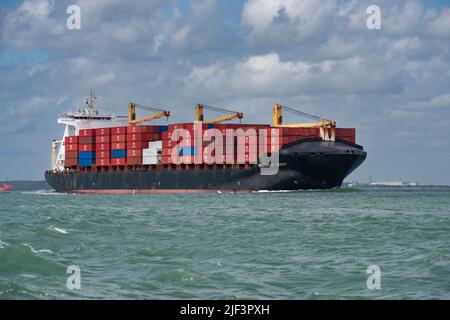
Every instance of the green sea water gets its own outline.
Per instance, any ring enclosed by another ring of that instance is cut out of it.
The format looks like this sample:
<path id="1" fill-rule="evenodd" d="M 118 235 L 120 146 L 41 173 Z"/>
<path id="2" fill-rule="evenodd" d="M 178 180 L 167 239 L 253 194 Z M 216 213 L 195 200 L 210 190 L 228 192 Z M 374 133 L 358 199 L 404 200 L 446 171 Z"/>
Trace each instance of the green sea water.
<path id="1" fill-rule="evenodd" d="M 306 299 L 450 299 L 450 188 L 370 189 L 319 191 L 204 194 L 192 195 L 68 195 L 44 191 L 0 193 L 0 299 Z M 380 289 L 368 289 L 367 280 L 370 275 L 366 272 L 369 265 L 378 265 L 381 271 Z M 68 267 L 74 265 L 80 268 L 80 289 L 67 288 Z"/>

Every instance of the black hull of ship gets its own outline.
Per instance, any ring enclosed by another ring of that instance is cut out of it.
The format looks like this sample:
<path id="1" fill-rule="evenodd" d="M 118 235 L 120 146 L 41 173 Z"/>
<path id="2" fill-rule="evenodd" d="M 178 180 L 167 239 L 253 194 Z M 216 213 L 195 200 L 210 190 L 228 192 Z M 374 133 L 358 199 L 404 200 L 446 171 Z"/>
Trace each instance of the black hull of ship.
<path id="1" fill-rule="evenodd" d="M 280 165 L 278 173 L 274 175 L 261 175 L 261 169 L 257 164 L 247 168 L 207 169 L 203 168 L 195 170 L 194 168 L 180 170 L 170 169 L 166 166 L 158 169 L 136 172 L 53 172 L 49 171 L 45 173 L 45 180 L 56 192 L 74 193 L 115 194 L 165 193 L 228 192 L 243 192 L 265 190 L 330 189 L 340 187 L 344 179 L 366 159 L 366 153 L 361 146 L 342 141 L 328 142 L 313 139 L 285 146 L 280 152 L 279 161 Z"/>

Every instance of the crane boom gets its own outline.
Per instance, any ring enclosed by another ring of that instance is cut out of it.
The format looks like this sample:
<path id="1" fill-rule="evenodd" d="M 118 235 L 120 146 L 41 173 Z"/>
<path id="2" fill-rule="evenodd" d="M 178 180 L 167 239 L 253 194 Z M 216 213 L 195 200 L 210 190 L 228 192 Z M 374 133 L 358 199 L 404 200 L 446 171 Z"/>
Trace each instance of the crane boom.
<path id="1" fill-rule="evenodd" d="M 300 111 L 294 109 L 286 106 L 283 106 L 279 104 L 275 104 L 273 107 L 273 126 L 276 127 L 299 128 L 311 127 L 320 128 L 336 128 L 336 121 L 329 120 Z M 318 122 L 305 123 L 297 124 L 283 124 L 282 109 L 286 110 L 293 113 L 315 120 Z"/>
<path id="2" fill-rule="evenodd" d="M 137 125 L 141 123 L 154 120 L 159 118 L 164 117 L 168 118 L 170 116 L 170 112 L 168 111 L 162 110 L 157 108 L 140 105 L 134 103 L 130 103 L 128 107 L 128 125 L 131 126 Z M 136 108 L 145 109 L 143 110 L 157 112 L 153 114 L 145 117 L 140 118 L 136 118 Z"/>
<path id="3" fill-rule="evenodd" d="M 236 119 L 236 118 L 241 119 L 243 118 L 243 113 L 224 109 L 222 108 L 214 107 L 201 104 L 197 104 L 196 107 L 195 121 L 203 122 L 209 124 L 211 124 L 222 123 L 220 122 Z M 231 113 L 231 114 L 216 118 L 210 120 L 204 121 L 204 117 L 203 110 L 206 109 L 218 112 L 227 113 Z"/>

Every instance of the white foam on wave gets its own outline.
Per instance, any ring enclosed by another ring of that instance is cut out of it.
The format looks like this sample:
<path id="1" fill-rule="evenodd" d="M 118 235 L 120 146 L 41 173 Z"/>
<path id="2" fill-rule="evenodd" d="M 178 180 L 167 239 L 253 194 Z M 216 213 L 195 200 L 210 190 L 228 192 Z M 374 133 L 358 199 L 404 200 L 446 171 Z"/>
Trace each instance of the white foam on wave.
<path id="1" fill-rule="evenodd" d="M 52 226 L 47 229 L 48 230 L 53 231 L 63 234 L 67 234 L 67 231 L 64 229 Z"/>
<path id="2" fill-rule="evenodd" d="M 24 194 L 41 195 L 66 195 L 63 193 L 59 193 L 53 190 L 43 189 L 42 190 L 30 191 L 21 191 L 18 193 Z"/>
<path id="3" fill-rule="evenodd" d="M 51 250 L 47 249 L 36 250 L 30 245 L 26 243 L 22 244 L 30 249 L 31 251 L 36 254 L 43 253 L 54 253 Z"/>
<path id="4" fill-rule="evenodd" d="M 297 192 L 297 190 L 259 190 L 254 192 L 258 193 L 288 193 Z"/>
<path id="5" fill-rule="evenodd" d="M 7 246 L 7 243 L 4 242 L 0 240 L 0 249 L 1 249 Z"/>

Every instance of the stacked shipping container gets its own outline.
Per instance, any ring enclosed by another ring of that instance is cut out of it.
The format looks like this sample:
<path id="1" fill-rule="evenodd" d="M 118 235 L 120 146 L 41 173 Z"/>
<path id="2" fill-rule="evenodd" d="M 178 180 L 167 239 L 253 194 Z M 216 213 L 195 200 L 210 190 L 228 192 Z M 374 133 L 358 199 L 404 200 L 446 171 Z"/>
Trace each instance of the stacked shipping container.
<path id="1" fill-rule="evenodd" d="M 201 137 L 208 137 L 207 129 L 216 129 L 222 133 L 224 145 L 223 154 L 217 159 L 212 146 L 208 146 L 211 142 L 202 140 L 200 146 L 194 138 L 194 123 L 180 123 L 167 126 L 137 126 L 91 129 L 80 130 L 80 136 L 65 137 L 66 167 L 88 167 L 94 164 L 99 167 L 104 166 L 149 165 L 157 164 L 162 160 L 162 164 L 173 164 L 172 157 L 172 151 L 176 147 L 175 153 L 183 163 L 195 163 L 195 157 L 201 149 L 202 156 L 199 161 L 207 164 L 220 163 L 256 163 L 260 148 L 265 153 L 277 152 L 284 145 L 306 138 L 320 137 L 320 128 L 272 128 L 268 125 L 252 124 L 201 124 Z M 337 128 L 335 137 L 355 143 L 355 129 Z M 190 132 L 190 139 L 179 138 L 178 141 L 171 141 L 175 129 L 184 129 Z M 230 138 L 238 128 L 244 130 L 246 136 Z M 262 129 L 265 129 L 265 143 L 260 144 Z"/>
<path id="2" fill-rule="evenodd" d="M 336 138 L 342 139 L 348 141 L 352 143 L 356 143 L 356 129 L 354 128 L 336 128 Z"/>
<path id="3" fill-rule="evenodd" d="M 156 141 L 160 141 L 162 138 L 162 132 L 166 130 L 167 126 L 129 126 L 127 129 L 127 153 L 126 151 L 127 164 L 132 165 L 152 164 L 156 164 L 156 162 L 147 163 L 146 159 L 145 159 L 148 154 L 144 155 L 146 153 L 148 153 L 149 143 Z"/>
<path id="4" fill-rule="evenodd" d="M 96 160 L 95 141 L 96 133 L 95 129 L 81 129 L 79 136 L 79 146 L 78 150 L 79 154 L 79 167 L 90 167 L 94 164 Z"/>
<path id="5" fill-rule="evenodd" d="M 96 130 L 96 166 L 109 166 L 111 163 L 111 128 L 101 128 Z"/>
<path id="6" fill-rule="evenodd" d="M 66 137 L 65 138 L 65 163 L 66 167 L 73 167 L 78 166 L 78 141 L 79 137 L 77 136 L 68 136 Z"/>
<path id="7" fill-rule="evenodd" d="M 181 143 L 177 154 L 182 162 L 186 163 L 190 162 L 194 164 L 195 156 L 202 147 L 202 161 L 207 164 L 218 163 L 256 163 L 260 148 L 262 148 L 262 152 L 267 153 L 277 152 L 283 145 L 297 141 L 301 139 L 320 136 L 320 128 L 272 128 L 268 125 L 250 124 L 225 124 L 207 125 L 203 124 L 202 130 L 214 128 L 220 131 L 223 137 L 224 148 L 221 156 L 215 154 L 212 146 L 208 146 L 210 142 L 202 142 L 201 146 L 196 143 L 194 136 L 194 124 L 189 123 L 187 124 L 178 124 L 170 125 L 167 133 L 163 135 L 162 139 L 163 147 L 163 163 L 168 164 L 173 163 L 171 156 L 174 147 Z M 188 130 L 192 138 L 183 140 L 181 137 L 178 141 L 171 141 L 174 130 L 181 128 Z M 242 129 L 245 133 L 245 137 L 240 138 L 232 137 L 238 129 Z M 261 134 L 265 135 L 265 143 L 260 143 L 262 138 Z M 204 133 L 204 137 L 208 137 L 209 133 Z M 213 132 L 210 137 L 214 136 Z"/>
<path id="8" fill-rule="evenodd" d="M 111 134 L 110 138 L 111 144 L 111 165 L 118 166 L 124 166 L 126 163 L 126 133 L 127 127 L 116 127 L 111 129 Z"/>

